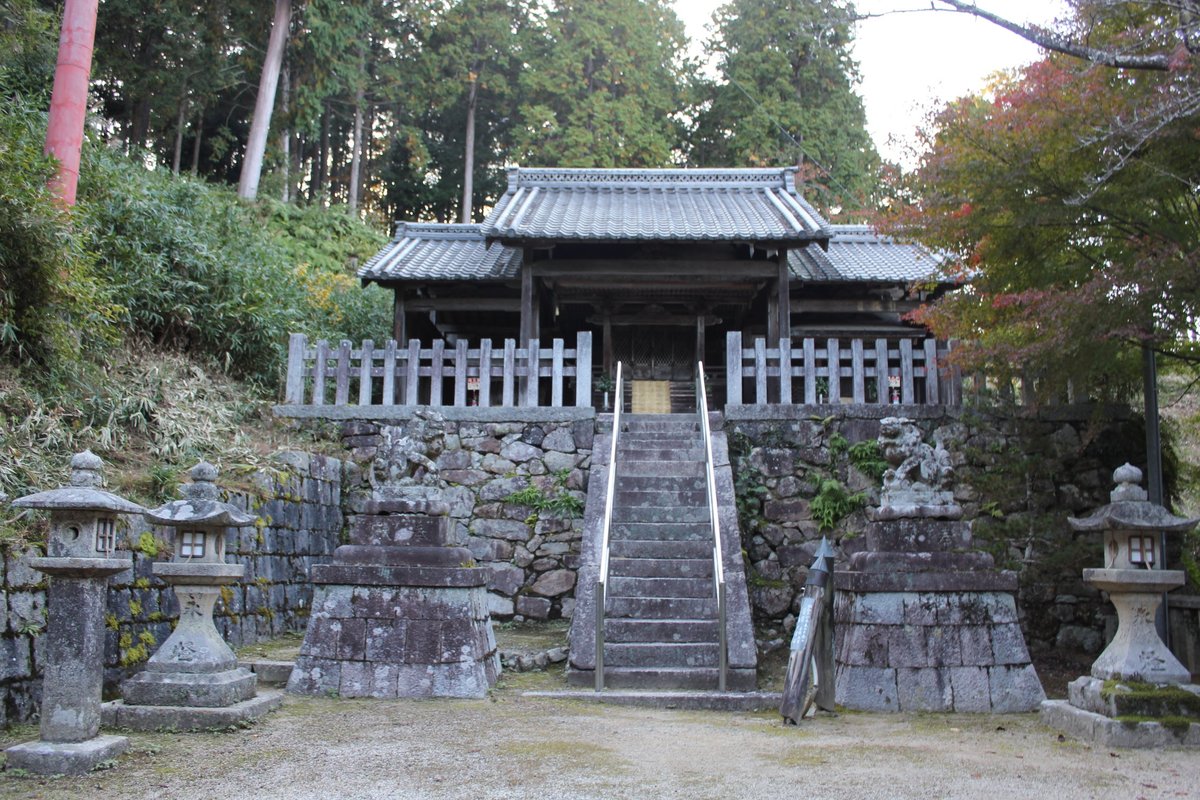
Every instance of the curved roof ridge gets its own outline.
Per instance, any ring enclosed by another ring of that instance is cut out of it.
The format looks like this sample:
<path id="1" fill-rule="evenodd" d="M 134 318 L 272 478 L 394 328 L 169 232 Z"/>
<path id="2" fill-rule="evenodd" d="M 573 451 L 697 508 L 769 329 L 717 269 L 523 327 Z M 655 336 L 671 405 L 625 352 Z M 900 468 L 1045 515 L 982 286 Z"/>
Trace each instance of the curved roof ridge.
<path id="1" fill-rule="evenodd" d="M 563 168 L 514 166 L 508 169 L 508 190 L 513 191 L 522 186 L 530 187 L 535 186 L 573 188 L 661 187 L 676 186 L 687 188 L 761 188 L 765 186 L 776 186 L 794 192 L 796 167 L 756 168 Z"/>

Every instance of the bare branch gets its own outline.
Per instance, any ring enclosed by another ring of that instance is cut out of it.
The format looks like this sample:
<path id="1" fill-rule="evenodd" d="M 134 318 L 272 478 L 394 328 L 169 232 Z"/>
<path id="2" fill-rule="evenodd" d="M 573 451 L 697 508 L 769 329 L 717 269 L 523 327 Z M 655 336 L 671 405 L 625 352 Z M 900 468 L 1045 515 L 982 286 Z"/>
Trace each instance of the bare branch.
<path id="1" fill-rule="evenodd" d="M 1100 48 L 1091 47 L 1071 40 L 1052 31 L 1039 27 L 1020 24 L 978 7 L 964 0 L 936 0 L 958 12 L 972 15 L 990 22 L 1023 38 L 1045 49 L 1085 60 L 1091 63 L 1117 68 L 1140 70 L 1167 71 L 1170 67 L 1170 54 L 1162 53 L 1141 55 L 1120 53 Z"/>

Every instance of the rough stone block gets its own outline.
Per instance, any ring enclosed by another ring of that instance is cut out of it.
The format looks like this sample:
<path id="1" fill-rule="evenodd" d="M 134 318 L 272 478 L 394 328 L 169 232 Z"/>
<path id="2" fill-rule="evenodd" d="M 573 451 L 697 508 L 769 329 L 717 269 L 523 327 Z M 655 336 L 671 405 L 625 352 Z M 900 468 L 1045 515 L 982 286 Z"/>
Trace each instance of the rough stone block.
<path id="1" fill-rule="evenodd" d="M 530 538 L 530 528 L 525 522 L 514 520 L 492 519 L 479 519 L 472 526 L 475 534 L 483 537 L 505 539 L 511 541 L 525 542 Z"/>
<path id="2" fill-rule="evenodd" d="M 82 775 L 89 772 L 102 762 L 114 759 L 128 749 L 129 741 L 126 737 L 105 735 L 96 737 L 83 742 L 69 743 L 56 743 L 37 741 L 19 744 L 5 750 L 7 758 L 6 767 L 10 769 L 21 769 L 29 772 L 46 775 Z"/>
<path id="3" fill-rule="evenodd" d="M 989 668 L 989 677 L 993 711 L 997 713 L 1018 713 L 1036 710 L 1046 698 L 1045 694 L 1034 668 L 1031 664 L 1016 666 L 994 666 Z"/>
<path id="4" fill-rule="evenodd" d="M 897 677 L 898 695 L 900 711 L 932 711 L 937 712 L 953 710 L 953 693 L 949 678 L 948 671 L 934 668 L 897 668 Z"/>
<path id="5" fill-rule="evenodd" d="M 957 712 L 976 712 L 985 713 L 992 710 L 989 673 L 986 667 L 951 667 L 948 672 L 953 693 L 953 710 Z"/>
<path id="6" fill-rule="evenodd" d="M 525 577 L 525 570 L 511 563 L 493 563 L 482 565 L 489 570 L 488 589 L 509 596 L 513 595 L 524 585 Z"/>
<path id="7" fill-rule="evenodd" d="M 989 626 L 977 625 L 970 626 L 964 625 L 959 628 L 962 664 L 966 666 L 989 666 L 994 663 L 994 659 Z"/>
<path id="8" fill-rule="evenodd" d="M 905 602 L 911 597 L 911 593 L 895 592 L 859 594 L 853 610 L 860 622 L 887 625 L 904 625 L 904 610 Z"/>
<path id="9" fill-rule="evenodd" d="M 928 656 L 928 664 L 932 667 L 955 667 L 962 664 L 961 640 L 957 629 L 951 627 L 931 626 L 925 628 L 926 651 Z"/>
<path id="10" fill-rule="evenodd" d="M 837 651 L 839 663 L 861 666 L 886 667 L 889 663 L 889 644 L 893 628 L 889 626 L 865 625 L 852 625 L 838 629 L 842 633 Z"/>
<path id="11" fill-rule="evenodd" d="M 912 625 L 889 627 L 889 643 L 888 666 L 913 668 L 930 666 L 930 662 L 926 647 L 926 628 Z"/>
<path id="12" fill-rule="evenodd" d="M 994 664 L 1001 665 L 1028 664 L 1030 660 L 1028 652 L 1020 626 L 1014 623 L 993 626 L 991 632 Z"/>
<path id="13" fill-rule="evenodd" d="M 515 606 L 516 612 L 530 619 L 539 620 L 543 620 L 548 619 L 552 604 L 550 600 L 544 598 L 527 596 L 521 596 L 516 599 Z"/>
<path id="14" fill-rule="evenodd" d="M 853 710 L 888 712 L 900 711 L 897 692 L 897 673 L 896 669 L 839 665 L 836 675 L 835 686 L 835 697 L 837 703 Z"/>
<path id="15" fill-rule="evenodd" d="M 514 600 L 489 592 L 487 592 L 487 599 L 489 614 L 494 617 L 511 617 L 514 613 Z"/>

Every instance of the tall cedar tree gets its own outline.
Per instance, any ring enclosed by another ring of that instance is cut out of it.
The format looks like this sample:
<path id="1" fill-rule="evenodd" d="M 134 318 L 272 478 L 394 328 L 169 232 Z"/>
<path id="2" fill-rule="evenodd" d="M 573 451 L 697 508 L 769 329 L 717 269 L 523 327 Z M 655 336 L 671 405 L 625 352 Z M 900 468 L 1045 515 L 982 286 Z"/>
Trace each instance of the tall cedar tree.
<path id="1" fill-rule="evenodd" d="M 808 196 L 827 208 L 865 209 L 875 194 L 880 160 L 867 133 L 864 107 L 854 90 L 859 70 L 851 55 L 854 7 L 844 0 L 733 0 L 714 14 L 715 34 L 707 49 L 717 60 L 719 79 L 704 88 L 691 161 L 699 166 L 767 166 L 793 164 L 801 166 Z"/>
<path id="2" fill-rule="evenodd" d="M 521 126 L 514 134 L 513 160 L 526 165 L 574 167 L 663 167 L 679 161 L 686 67 L 684 57 L 686 39 L 682 23 L 666 0 L 554 0 L 527 61 L 530 67 L 520 77 L 525 97 L 520 109 Z"/>

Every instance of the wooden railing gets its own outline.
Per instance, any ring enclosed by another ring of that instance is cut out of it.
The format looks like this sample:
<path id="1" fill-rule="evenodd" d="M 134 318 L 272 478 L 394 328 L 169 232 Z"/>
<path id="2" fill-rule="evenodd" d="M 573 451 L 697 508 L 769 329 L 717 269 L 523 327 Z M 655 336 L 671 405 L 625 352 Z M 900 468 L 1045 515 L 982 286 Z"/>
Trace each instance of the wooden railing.
<path id="1" fill-rule="evenodd" d="M 562 339 L 554 339 L 550 347 L 542 347 L 536 338 L 520 348 L 509 338 L 498 348 L 488 339 L 471 348 L 464 339 L 449 347 L 441 339 L 426 343 L 411 339 L 405 347 L 390 339 L 379 348 L 369 339 L 356 346 L 346 339 L 335 345 L 320 339 L 311 347 L 305 335 L 292 333 L 289 343 L 285 403 L 290 405 L 381 406 L 401 405 L 561 407 L 573 379 L 574 406 L 592 406 L 591 333 L 580 332 L 574 348 L 566 348 Z"/>
<path id="2" fill-rule="evenodd" d="M 933 339 L 818 339 L 810 337 L 793 341 L 783 338 L 769 347 L 764 339 L 755 339 L 751 347 L 744 348 L 740 331 L 727 334 L 726 369 L 726 398 L 728 404 L 756 403 L 807 404 L 848 402 L 882 404 L 892 403 L 962 405 L 962 381 L 957 372 L 939 366 L 950 350 Z M 743 399 L 743 381 L 748 378 L 753 380 L 753 398 Z"/>

